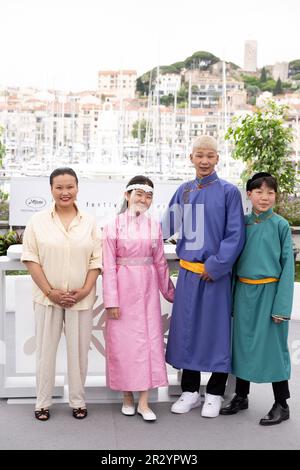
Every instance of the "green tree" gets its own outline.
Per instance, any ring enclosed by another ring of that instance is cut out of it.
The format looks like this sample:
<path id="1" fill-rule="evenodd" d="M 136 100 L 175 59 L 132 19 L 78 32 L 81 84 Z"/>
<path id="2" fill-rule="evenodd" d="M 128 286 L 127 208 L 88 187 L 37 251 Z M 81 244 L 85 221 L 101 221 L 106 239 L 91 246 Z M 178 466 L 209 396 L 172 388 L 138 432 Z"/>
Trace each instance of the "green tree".
<path id="1" fill-rule="evenodd" d="M 291 82 L 282 82 L 282 88 L 285 89 L 291 89 L 292 85 Z"/>
<path id="2" fill-rule="evenodd" d="M 177 103 L 181 105 L 183 105 L 187 103 L 188 99 L 188 88 L 186 85 L 182 85 L 177 94 Z"/>
<path id="3" fill-rule="evenodd" d="M 144 119 L 140 119 L 142 120 L 138 120 L 133 123 L 131 134 L 132 134 L 133 138 L 136 138 L 140 140 L 140 143 L 144 143 L 146 134 L 147 126 L 147 121 Z"/>
<path id="4" fill-rule="evenodd" d="M 260 88 L 261 84 L 259 79 L 258 78 L 254 76 L 251 76 L 243 74 L 241 75 L 243 82 L 247 85 L 256 86 Z"/>
<path id="5" fill-rule="evenodd" d="M 283 197 L 294 192 L 296 181 L 296 174 L 295 167 L 290 157 L 291 153 L 291 144 L 293 140 L 293 136 L 292 129 L 286 126 L 287 113 L 288 107 L 285 105 L 278 105 L 273 100 L 269 100 L 264 107 L 251 114 L 238 118 L 234 118 L 232 124 L 229 128 L 225 137 L 228 140 L 232 141 L 234 145 L 233 158 L 243 160 L 246 164 L 246 169 L 241 176 L 244 181 L 250 177 L 254 172 L 265 171 L 270 172 L 277 180 L 279 184 L 280 197 Z"/>
<path id="6" fill-rule="evenodd" d="M 2 168 L 3 164 L 3 158 L 5 154 L 5 147 L 2 142 L 2 138 L 1 137 L 3 132 L 3 128 L 0 127 L 0 168 Z"/>
<path id="7" fill-rule="evenodd" d="M 289 71 L 291 76 L 293 77 L 295 74 L 300 73 L 300 61 L 298 58 L 297 60 L 291 61 L 289 64 Z"/>
<path id="8" fill-rule="evenodd" d="M 234 70 L 239 70 L 240 68 L 239 66 L 232 62 L 226 62 L 226 65 L 227 63 L 230 67 L 231 68 Z"/>
<path id="9" fill-rule="evenodd" d="M 161 74 L 168 73 L 174 73 L 179 74 L 185 69 L 191 69 L 198 68 L 203 70 L 207 70 L 212 65 L 220 60 L 219 58 L 208 52 L 204 51 L 197 51 L 192 56 L 188 57 L 183 61 L 179 61 L 169 65 L 160 65 L 159 69 Z M 141 76 L 137 78 L 136 83 L 136 92 L 141 96 L 148 95 L 155 83 L 157 71 L 156 67 L 149 71 L 148 71 Z"/>
<path id="10" fill-rule="evenodd" d="M 136 92 L 140 94 L 141 96 L 148 95 L 149 82 L 149 78 L 145 73 L 142 77 L 138 77 L 136 81 Z"/>
<path id="11" fill-rule="evenodd" d="M 261 72 L 260 81 L 261 83 L 265 83 L 267 80 L 267 76 L 265 67 L 263 67 Z"/>
<path id="12" fill-rule="evenodd" d="M 279 77 L 276 83 L 274 90 L 274 95 L 278 95 L 283 93 L 282 83 L 280 77 Z"/>
<path id="13" fill-rule="evenodd" d="M 9 194 L 5 192 L 0 189 L 0 220 L 3 221 L 8 221 L 9 215 L 9 205 L 8 201 L 9 197 Z"/>
<path id="14" fill-rule="evenodd" d="M 7 201 L 9 197 L 9 194 L 8 193 L 3 191 L 0 188 L 0 203 L 3 203 Z"/>
<path id="15" fill-rule="evenodd" d="M 257 96 L 261 93 L 261 91 L 259 87 L 255 85 L 248 85 L 246 88 L 248 101 L 250 104 L 255 105 Z"/>
<path id="16" fill-rule="evenodd" d="M 174 104 L 174 96 L 173 94 L 169 94 L 160 97 L 160 102 L 161 104 L 166 106 L 169 107 L 169 106 Z"/>
<path id="17" fill-rule="evenodd" d="M 184 67 L 185 66 L 184 61 L 180 61 L 172 64 L 171 65 L 179 74 L 181 71 Z"/>
<path id="18" fill-rule="evenodd" d="M 219 58 L 210 53 L 206 51 L 197 51 L 191 56 L 185 59 L 184 64 L 185 62 L 185 67 L 189 69 L 198 68 L 202 68 L 200 69 L 206 70 L 212 65 L 220 60 Z"/>
<path id="19" fill-rule="evenodd" d="M 266 82 L 261 84 L 260 87 L 262 91 L 267 91 L 274 92 L 274 91 L 276 84 L 275 80 L 271 79 L 268 79 Z"/>
<path id="20" fill-rule="evenodd" d="M 179 71 L 178 70 L 178 66 L 176 63 L 175 65 L 171 64 L 172 65 L 165 66 L 161 66 L 160 68 L 160 72 L 161 74 L 172 73 L 178 74 L 181 72 Z"/>

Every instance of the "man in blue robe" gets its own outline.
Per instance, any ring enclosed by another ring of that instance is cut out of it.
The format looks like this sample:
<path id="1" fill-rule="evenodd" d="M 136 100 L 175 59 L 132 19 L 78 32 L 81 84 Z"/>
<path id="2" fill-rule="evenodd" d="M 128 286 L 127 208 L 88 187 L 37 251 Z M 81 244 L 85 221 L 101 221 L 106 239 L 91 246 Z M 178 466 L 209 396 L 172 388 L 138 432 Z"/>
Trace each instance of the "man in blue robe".
<path id="1" fill-rule="evenodd" d="M 172 314 L 166 356 L 166 361 L 177 369 L 183 369 L 181 385 L 183 394 L 172 406 L 172 413 L 184 413 L 201 404 L 199 393 L 201 376 L 200 372 L 213 372 L 207 386 L 205 402 L 201 414 L 206 417 L 215 417 L 219 415 L 228 373 L 231 367 L 231 273 L 232 267 L 243 247 L 245 238 L 244 218 L 240 192 L 235 186 L 224 180 L 219 178 L 215 170 L 219 157 L 217 149 L 217 142 L 213 137 L 204 135 L 195 140 L 190 159 L 196 170 L 196 178 L 180 186 L 173 196 L 162 222 L 164 238 L 168 238 L 179 231 L 176 253 L 181 261 Z"/>

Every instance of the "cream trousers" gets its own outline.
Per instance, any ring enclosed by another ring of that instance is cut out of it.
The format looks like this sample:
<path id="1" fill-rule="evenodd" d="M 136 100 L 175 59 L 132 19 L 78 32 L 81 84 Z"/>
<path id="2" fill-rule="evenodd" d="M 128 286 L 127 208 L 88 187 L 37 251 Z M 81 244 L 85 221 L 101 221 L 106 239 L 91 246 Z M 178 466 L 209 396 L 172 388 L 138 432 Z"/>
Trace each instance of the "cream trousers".
<path id="1" fill-rule="evenodd" d="M 84 407 L 85 403 L 84 386 L 86 378 L 88 362 L 88 354 L 92 331 L 93 316 L 92 309 L 79 311 L 64 309 L 57 306 L 45 306 L 34 302 L 35 319 L 36 323 L 36 375 L 37 395 L 36 410 L 43 408 L 48 408 L 52 403 L 52 397 L 55 380 L 55 374 L 57 350 L 63 328 L 65 333 L 67 350 L 68 379 L 69 391 L 69 405 L 73 408 Z"/>

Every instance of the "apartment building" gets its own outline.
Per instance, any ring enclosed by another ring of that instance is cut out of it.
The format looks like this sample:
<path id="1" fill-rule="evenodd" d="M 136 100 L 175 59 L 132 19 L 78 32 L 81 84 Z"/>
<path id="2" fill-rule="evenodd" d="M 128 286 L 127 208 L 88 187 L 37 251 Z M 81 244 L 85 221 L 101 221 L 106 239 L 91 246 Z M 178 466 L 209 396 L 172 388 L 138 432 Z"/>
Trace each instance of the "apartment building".
<path id="1" fill-rule="evenodd" d="M 120 70 L 116 71 L 110 70 L 105 71 L 98 71 L 98 93 L 107 97 L 115 97 L 119 99 L 123 98 L 134 98 L 135 96 L 137 73 L 135 70 Z"/>

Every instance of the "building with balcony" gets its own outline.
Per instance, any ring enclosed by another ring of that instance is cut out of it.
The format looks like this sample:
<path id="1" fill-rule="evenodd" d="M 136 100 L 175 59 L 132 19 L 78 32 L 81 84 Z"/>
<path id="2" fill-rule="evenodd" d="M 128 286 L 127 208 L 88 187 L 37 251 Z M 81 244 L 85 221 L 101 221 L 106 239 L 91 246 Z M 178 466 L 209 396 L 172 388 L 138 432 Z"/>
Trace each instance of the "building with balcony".
<path id="1" fill-rule="evenodd" d="M 156 94 L 158 90 L 160 96 L 167 96 L 170 94 L 174 95 L 179 91 L 181 84 L 181 78 L 180 74 L 168 73 L 159 76 L 159 83 L 156 84 L 155 89 Z"/>
<path id="2" fill-rule="evenodd" d="M 98 92 L 100 95 L 117 97 L 118 98 L 134 98 L 135 96 L 137 73 L 135 70 L 120 70 L 116 71 L 110 70 L 105 71 L 98 71 Z"/>

